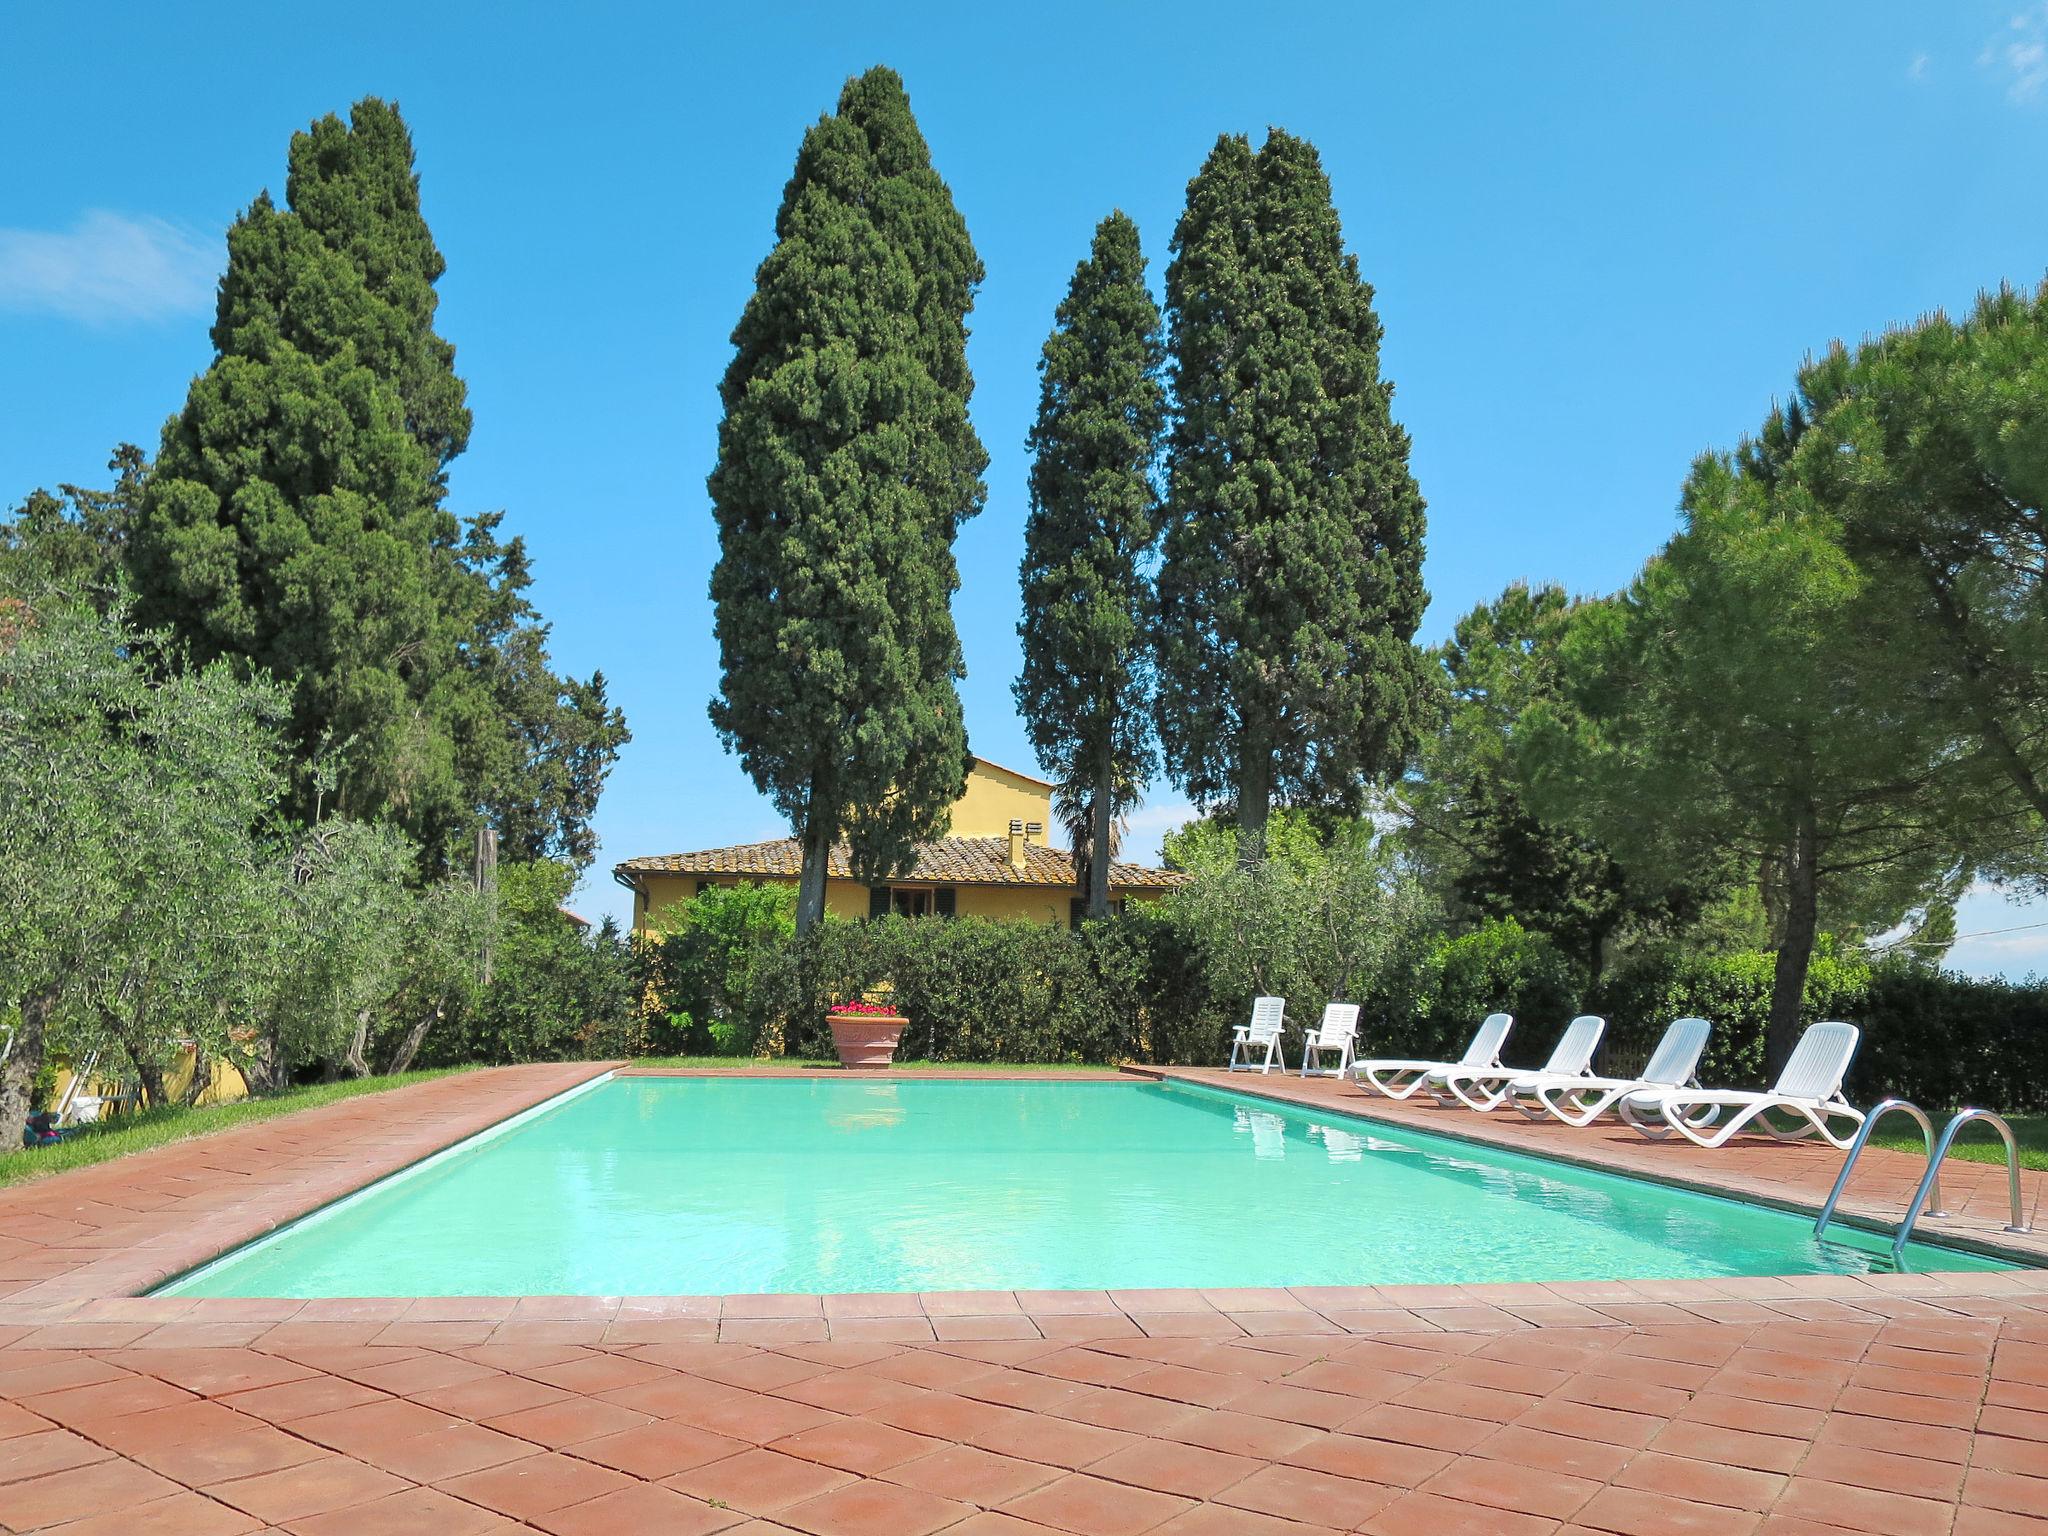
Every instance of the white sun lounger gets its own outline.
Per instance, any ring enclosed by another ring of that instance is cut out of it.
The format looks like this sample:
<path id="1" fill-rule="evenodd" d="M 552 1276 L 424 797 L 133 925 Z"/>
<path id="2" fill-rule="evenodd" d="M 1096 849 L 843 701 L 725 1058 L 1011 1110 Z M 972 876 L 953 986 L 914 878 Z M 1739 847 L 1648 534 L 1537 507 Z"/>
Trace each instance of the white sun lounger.
<path id="1" fill-rule="evenodd" d="M 1709 1021 L 1694 1016 L 1674 1020 L 1666 1029 L 1639 1078 L 1589 1077 L 1572 1082 L 1539 1086 L 1535 1095 L 1540 1107 L 1533 1109 L 1517 1099 L 1516 1107 L 1535 1119 L 1545 1112 L 1567 1124 L 1580 1128 L 1593 1122 L 1628 1095 L 1643 1094 L 1653 1096 L 1663 1090 L 1697 1086 L 1696 1071 L 1711 1029 Z"/>
<path id="2" fill-rule="evenodd" d="M 1567 1084 L 1585 1081 L 1590 1075 L 1592 1059 L 1607 1025 L 1601 1016 L 1585 1015 L 1575 1018 L 1560 1037 L 1546 1065 L 1537 1071 L 1500 1067 L 1476 1068 L 1460 1067 L 1444 1075 L 1444 1085 L 1463 1105 L 1485 1114 L 1512 1097 L 1530 1095 L 1546 1084 Z"/>
<path id="3" fill-rule="evenodd" d="M 1360 1004 L 1331 1002 L 1326 1006 L 1318 1028 L 1307 1036 L 1303 1043 L 1301 1074 L 1304 1078 L 1310 1075 L 1342 1077 L 1348 1074 L 1353 1062 Z M 1323 1068 L 1320 1064 L 1322 1054 L 1337 1052 L 1340 1060 L 1335 1068 Z"/>
<path id="4" fill-rule="evenodd" d="M 1718 1148 L 1753 1121 L 1762 1130 L 1782 1140 L 1797 1140 L 1816 1133 L 1835 1147 L 1847 1150 L 1853 1136 L 1837 1136 L 1828 1125 L 1835 1118 L 1848 1120 L 1851 1130 L 1862 1123 L 1864 1115 L 1840 1097 L 1841 1085 L 1860 1040 L 1856 1025 L 1832 1021 L 1813 1024 L 1800 1038 L 1775 1086 L 1767 1091 L 1708 1091 L 1682 1087 L 1646 1094 L 1625 1095 L 1620 1103 L 1621 1118 L 1645 1135 L 1658 1139 L 1675 1132 L 1703 1147 Z M 1763 1117 L 1772 1109 L 1795 1115 L 1800 1123 L 1783 1130 Z M 1709 1132 L 1705 1127 L 1707 1110 L 1733 1113 Z"/>
<path id="5" fill-rule="evenodd" d="M 1382 1094 L 1397 1099 L 1407 1099 L 1427 1085 L 1435 1098 L 1449 1102 L 1441 1084 L 1446 1075 L 1460 1068 L 1499 1070 L 1499 1053 L 1513 1021 L 1509 1013 L 1492 1013 L 1480 1024 L 1463 1056 L 1456 1062 L 1409 1060 L 1369 1060 L 1354 1063 L 1354 1071 L 1362 1083 Z"/>
<path id="6" fill-rule="evenodd" d="M 1234 1028 L 1227 1071 L 1252 1070 L 1255 1054 L 1261 1056 L 1257 1068 L 1262 1074 L 1269 1072 L 1276 1062 L 1282 1070 L 1286 1070 L 1281 1038 L 1284 1022 L 1285 998 L 1262 995 L 1255 999 L 1250 1022 Z"/>

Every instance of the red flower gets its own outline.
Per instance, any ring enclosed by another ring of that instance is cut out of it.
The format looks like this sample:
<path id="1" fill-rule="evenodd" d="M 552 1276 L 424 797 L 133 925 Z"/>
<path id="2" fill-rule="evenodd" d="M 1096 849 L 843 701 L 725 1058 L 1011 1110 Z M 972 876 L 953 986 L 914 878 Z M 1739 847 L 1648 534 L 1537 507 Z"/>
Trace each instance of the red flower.
<path id="1" fill-rule="evenodd" d="M 832 1014 L 890 1015 L 895 1012 L 894 1007 L 857 1000 L 833 1005 L 827 1011 Z"/>

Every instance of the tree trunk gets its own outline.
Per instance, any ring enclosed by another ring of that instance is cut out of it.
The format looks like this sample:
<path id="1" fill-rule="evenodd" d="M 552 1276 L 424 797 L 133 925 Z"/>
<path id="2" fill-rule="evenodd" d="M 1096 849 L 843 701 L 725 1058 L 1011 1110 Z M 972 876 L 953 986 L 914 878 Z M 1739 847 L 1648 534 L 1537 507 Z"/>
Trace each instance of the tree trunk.
<path id="1" fill-rule="evenodd" d="M 1247 723 L 1240 746 L 1237 816 L 1238 842 L 1238 862 L 1245 867 L 1263 862 L 1272 788 L 1272 752 L 1262 727 Z"/>
<path id="2" fill-rule="evenodd" d="M 0 1071 L 0 1137 L 0 1147 L 12 1149 L 17 1143 L 31 1109 L 34 1086 L 44 1063 L 47 1026 L 61 996 L 61 983 L 23 999 L 11 1049 Z"/>
<path id="3" fill-rule="evenodd" d="M 822 921 L 825 914 L 826 883 L 835 828 L 828 824 L 830 819 L 819 815 L 817 798 L 814 790 L 811 812 L 801 836 L 802 862 L 796 916 L 796 933 L 805 933 Z"/>
<path id="4" fill-rule="evenodd" d="M 1114 767 L 1111 742 L 1106 731 L 1097 754 L 1093 802 L 1091 812 L 1087 914 L 1092 919 L 1104 919 L 1109 915 L 1110 857 Z"/>
<path id="5" fill-rule="evenodd" d="M 195 1041 L 191 1075 L 181 1100 L 185 1107 L 195 1106 L 211 1084 L 212 1070 L 212 1060 L 202 1043 Z"/>
<path id="6" fill-rule="evenodd" d="M 125 1038 L 122 1042 L 124 1050 L 141 1084 L 143 1095 L 142 1107 L 156 1108 L 165 1105 L 168 1101 L 164 1074 L 160 1065 L 146 1052 L 138 1051 L 131 1041 Z"/>
<path id="7" fill-rule="evenodd" d="M 1818 843 L 1817 814 L 1810 803 L 1800 807 L 1785 863 L 1785 898 L 1783 930 L 1777 950 L 1766 1042 L 1767 1079 L 1774 1081 L 1783 1068 L 1799 1035 L 1805 984 L 1817 930 L 1817 863 Z"/>
<path id="8" fill-rule="evenodd" d="M 392 1053 L 384 1070 L 387 1075 L 402 1073 L 409 1069 L 429 1030 L 443 1015 L 441 1007 L 437 1004 L 409 1029 Z"/>
<path id="9" fill-rule="evenodd" d="M 332 1075 L 345 1074 L 350 1077 L 359 1078 L 367 1077 L 371 1070 L 365 1053 L 371 1012 L 366 1008 L 359 1011 L 355 1030 L 347 1051 L 339 1063 L 340 1072 Z"/>

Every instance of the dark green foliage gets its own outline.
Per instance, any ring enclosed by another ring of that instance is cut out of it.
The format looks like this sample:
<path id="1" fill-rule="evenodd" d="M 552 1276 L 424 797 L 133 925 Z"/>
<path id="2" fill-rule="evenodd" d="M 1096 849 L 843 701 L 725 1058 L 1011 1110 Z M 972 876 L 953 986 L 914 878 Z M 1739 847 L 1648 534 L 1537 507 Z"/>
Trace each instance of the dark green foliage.
<path id="1" fill-rule="evenodd" d="M 1373 1054 L 1454 1060 L 1461 1055 L 1474 1029 L 1487 1014 L 1497 1011 L 1511 1012 L 1516 1022 L 1503 1058 L 1513 1064 L 1540 1065 L 1560 1032 L 1577 1013 L 1581 979 L 1572 961 L 1542 934 L 1527 931 L 1510 918 L 1488 920 L 1473 932 L 1442 942 L 1431 956 L 1415 1004 L 1415 1032 L 1403 1038 L 1365 1042 Z"/>
<path id="2" fill-rule="evenodd" d="M 1805 969 L 1821 932 L 1884 929 L 1947 888 L 1972 857 L 1966 804 L 1950 792 L 1950 738 L 1920 699 L 1900 686 L 1886 643 L 1886 613 L 1841 542 L 1839 519 L 1782 446 L 1797 423 L 1775 422 L 1743 456 L 1703 455 L 1684 486 L 1686 525 L 1621 598 L 1580 608 L 1563 644 L 1571 707 L 1536 723 L 1529 791 L 1538 814 L 1578 827 L 1646 876 L 1675 879 L 1724 857 L 1740 858 L 1763 892 L 1778 962 L 1768 1065 L 1775 1072 L 1790 1052 L 1800 1023 Z"/>
<path id="3" fill-rule="evenodd" d="M 1711 871 L 1696 872 L 1688 883 L 1633 881 L 1604 846 L 1566 823 L 1541 819 L 1530 809 L 1521 751 L 1524 719 L 1540 709 L 1553 726 L 1568 711 L 1561 645 L 1578 608 L 1559 585 L 1531 587 L 1518 581 L 1492 603 L 1477 606 L 1459 622 L 1451 638 L 1429 653 L 1449 696 L 1441 725 L 1423 741 L 1414 772 L 1399 785 L 1391 805 L 1404 822 L 1403 839 L 1429 883 L 1457 919 L 1510 918 L 1550 938 L 1578 964 L 1585 984 L 1598 982 L 1611 941 L 1621 933 L 1656 929 L 1691 913 L 1699 905 L 1695 890 L 1714 888 Z"/>
<path id="4" fill-rule="evenodd" d="M 1421 580 L 1425 505 L 1408 468 L 1408 437 L 1391 416 L 1392 386 L 1379 375 L 1380 325 L 1355 257 L 1345 253 L 1329 184 L 1313 146 L 1275 129 L 1255 156 L 1243 136 L 1223 136 L 1190 186 L 1165 284 L 1176 417 L 1169 441 L 1168 517 L 1159 586 L 1159 724 L 1168 770 L 1199 805 L 1233 800 L 1253 858 L 1271 801 L 1358 808 L 1364 784 L 1399 770 L 1434 713 L 1435 691 L 1411 642 L 1426 601 Z"/>
<path id="5" fill-rule="evenodd" d="M 663 1054 L 748 1054 L 754 1051 L 761 1021 L 749 1008 L 762 972 L 794 933 L 794 892 L 787 887 L 755 883 L 731 887 L 713 887 L 665 914 L 661 934 L 636 940 L 635 960 L 652 1019 L 649 1048 Z"/>
<path id="6" fill-rule="evenodd" d="M 593 934 L 581 929 L 561 910 L 574 885 L 574 872 L 560 863 L 544 861 L 499 867 L 498 930 L 492 958 L 493 977 L 474 1009 L 451 1029 L 428 1036 L 419 1058 L 424 1064 L 519 1061 L 566 1058 L 616 1051 L 624 1039 L 635 996 L 633 969 L 627 950 L 610 921 Z"/>
<path id="7" fill-rule="evenodd" d="M 1900 1094 L 1932 1109 L 1979 1104 L 2007 1111 L 2048 1109 L 2048 984 L 1965 977 L 1957 973 L 1886 964 L 1872 972 L 1862 1004 L 1849 1016 L 1864 1026 L 1865 1038 L 1848 1085 L 1856 1103 L 1867 1105 L 1886 1095 Z"/>
<path id="8" fill-rule="evenodd" d="M 443 261 L 422 218 L 409 135 L 394 106 L 366 97 L 345 124 L 329 115 L 292 139 L 285 209 L 260 194 L 231 230 L 213 337 L 217 356 L 166 429 L 128 552 L 143 621 L 168 627 L 197 663 L 225 657 L 293 689 L 292 748 L 301 766 L 325 756 L 339 769 L 325 811 L 397 821 L 436 858 L 459 849 L 479 819 L 500 819 L 521 849 L 587 860 L 589 803 L 625 735 L 623 719 L 605 703 L 602 678 L 567 683 L 546 673 L 545 630 L 522 594 L 530 579 L 521 542 L 496 538 L 497 515 L 475 519 L 467 533 L 444 505 L 446 465 L 466 444 L 471 422 L 449 344 L 432 330 Z M 293 805 L 304 816 L 317 799 L 313 774 L 301 772 Z"/>
<path id="9" fill-rule="evenodd" d="M 967 417 L 966 318 L 983 269 L 893 72 L 878 67 L 846 84 L 836 110 L 807 131 L 777 216 L 776 239 L 733 337 L 737 352 L 723 380 L 718 462 L 709 480 L 722 546 L 711 584 L 724 677 L 710 715 L 722 738 L 789 822 L 805 848 L 798 923 L 807 928 L 822 915 L 826 854 L 843 829 L 857 880 L 878 884 L 905 865 L 916 842 L 939 834 L 964 783 L 968 758 L 956 681 L 965 672 L 949 602 L 959 582 L 952 546 L 959 523 L 981 509 L 986 455 Z"/>
<path id="10" fill-rule="evenodd" d="M 1987 867 L 2039 884 L 2048 872 L 2048 516 L 2048 284 L 2029 294 L 2006 288 L 1984 296 L 1960 324 L 1938 314 L 1850 350 L 1839 345 L 1801 370 L 1784 457 L 1843 516 L 1845 543 L 1861 564 L 1885 613 L 1885 646 L 1897 687 L 1921 700 L 1970 751 L 1951 793 L 1974 793 L 1991 846 L 1984 851 Z"/>
<path id="11" fill-rule="evenodd" d="M 1024 667 L 1014 691 L 1038 757 L 1073 794 L 1088 835 L 1072 840 L 1092 917 L 1106 917 L 1114 826 L 1153 772 L 1156 759 L 1148 707 L 1146 626 L 1149 595 L 1143 562 L 1157 534 L 1154 474 L 1165 417 L 1159 313 L 1144 282 L 1145 264 L 1136 225 L 1119 211 L 1098 225 L 1089 257 L 1078 265 L 1041 356 L 1041 403 L 1027 445 L 1033 456 L 1022 568 Z"/>
<path id="12" fill-rule="evenodd" d="M 56 495 L 38 488 L 0 527 L 0 582 L 17 591 L 41 590 L 68 592 L 104 614 L 116 606 L 126 585 L 127 546 L 138 514 L 148 463 L 139 447 L 121 444 L 108 462 L 117 479 L 109 491 L 63 484 Z"/>
<path id="13" fill-rule="evenodd" d="M 789 1055 L 829 1055 L 833 1052 L 824 1013 L 829 1004 L 891 985 L 888 997 L 910 1021 L 900 1050 L 903 1057 L 943 1061 L 1108 1062 L 1153 1057 L 1149 1045 L 1148 933 L 1128 918 L 1084 925 L 1079 932 L 1041 924 L 891 919 L 862 923 L 826 922 L 795 940 L 765 972 L 758 1005 L 765 1028 L 780 1035 Z"/>

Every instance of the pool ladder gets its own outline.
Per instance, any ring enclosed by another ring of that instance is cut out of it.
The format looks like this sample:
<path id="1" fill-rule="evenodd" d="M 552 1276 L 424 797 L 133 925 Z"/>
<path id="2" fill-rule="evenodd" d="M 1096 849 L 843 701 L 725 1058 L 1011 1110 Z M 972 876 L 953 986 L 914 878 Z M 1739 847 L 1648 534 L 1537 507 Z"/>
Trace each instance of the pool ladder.
<path id="1" fill-rule="evenodd" d="M 1920 1126 L 1927 1149 L 1927 1168 L 1894 1235 L 1892 1246 L 1894 1266 L 1899 1265 L 1915 1224 L 1922 1214 L 1935 1219 L 1951 1214 L 1943 1209 L 1939 1179 L 1941 1165 L 1961 1128 L 1974 1121 L 1986 1121 L 1996 1129 L 2004 1143 L 2008 1173 L 2011 1221 L 2003 1231 L 2021 1235 L 2032 1231 L 2023 1211 L 2018 1154 L 2014 1134 L 2003 1116 L 1983 1108 L 1966 1108 L 1954 1115 L 1937 1140 L 1928 1116 L 1919 1106 L 1904 1098 L 1889 1098 L 1876 1105 L 1860 1127 L 1839 1174 L 1814 1226 L 1816 1238 L 1822 1236 L 1850 1179 L 1854 1167 L 1880 1120 L 1893 1111 L 1905 1113 Z"/>

